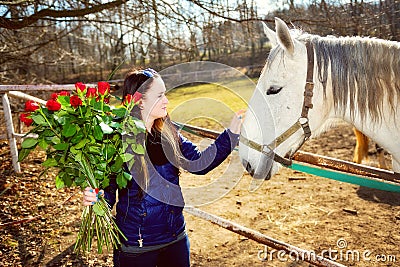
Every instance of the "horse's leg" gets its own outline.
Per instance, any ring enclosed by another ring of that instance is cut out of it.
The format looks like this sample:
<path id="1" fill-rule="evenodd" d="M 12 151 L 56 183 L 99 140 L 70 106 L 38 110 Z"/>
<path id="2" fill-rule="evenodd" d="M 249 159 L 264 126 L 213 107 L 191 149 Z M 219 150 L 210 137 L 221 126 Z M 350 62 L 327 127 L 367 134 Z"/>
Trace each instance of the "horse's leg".
<path id="1" fill-rule="evenodd" d="M 399 173 L 400 173 L 400 162 L 395 160 L 392 156 L 392 168 L 394 172 Z"/>
<path id="2" fill-rule="evenodd" d="M 382 147 L 381 147 L 377 144 L 375 144 L 375 147 L 377 151 L 378 163 L 379 168 L 386 169 L 388 169 L 384 156 L 384 151 Z"/>
<path id="3" fill-rule="evenodd" d="M 360 163 L 362 162 L 363 158 L 368 158 L 368 145 L 369 141 L 367 136 L 366 136 L 361 132 L 357 130 L 357 129 L 353 127 L 353 130 L 355 134 L 356 138 L 356 146 L 354 152 L 353 162 Z"/>

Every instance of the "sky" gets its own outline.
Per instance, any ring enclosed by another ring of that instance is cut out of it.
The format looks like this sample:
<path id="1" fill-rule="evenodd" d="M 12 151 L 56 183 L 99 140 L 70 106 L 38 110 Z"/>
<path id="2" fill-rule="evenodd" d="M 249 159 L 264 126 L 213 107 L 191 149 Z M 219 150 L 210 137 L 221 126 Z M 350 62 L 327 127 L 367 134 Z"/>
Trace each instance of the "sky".
<path id="1" fill-rule="evenodd" d="M 258 13 L 259 15 L 263 14 L 263 15 L 282 7 L 288 7 L 287 3 L 286 5 L 282 4 L 285 2 L 289 2 L 289 0 L 254 0 L 257 6 Z M 307 3 L 307 4 L 311 2 L 311 0 L 294 0 L 294 4 L 297 5 Z M 351 2 L 348 0 L 337 0 L 334 2 L 342 3 Z"/>

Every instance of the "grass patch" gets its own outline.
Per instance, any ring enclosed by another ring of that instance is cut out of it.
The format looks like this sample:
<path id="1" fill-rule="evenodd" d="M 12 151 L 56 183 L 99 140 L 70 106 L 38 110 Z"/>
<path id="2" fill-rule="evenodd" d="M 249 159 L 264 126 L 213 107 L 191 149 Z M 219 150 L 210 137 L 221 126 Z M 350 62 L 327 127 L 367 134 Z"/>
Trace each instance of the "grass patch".
<path id="1" fill-rule="evenodd" d="M 246 80 L 242 79 L 229 82 L 222 84 L 201 84 L 190 86 L 176 88 L 168 91 L 167 94 L 169 101 L 168 111 L 172 119 L 176 121 L 221 131 L 224 127 L 228 127 L 232 117 L 235 112 L 241 109 L 247 109 L 247 104 L 255 88 L 256 80 Z"/>

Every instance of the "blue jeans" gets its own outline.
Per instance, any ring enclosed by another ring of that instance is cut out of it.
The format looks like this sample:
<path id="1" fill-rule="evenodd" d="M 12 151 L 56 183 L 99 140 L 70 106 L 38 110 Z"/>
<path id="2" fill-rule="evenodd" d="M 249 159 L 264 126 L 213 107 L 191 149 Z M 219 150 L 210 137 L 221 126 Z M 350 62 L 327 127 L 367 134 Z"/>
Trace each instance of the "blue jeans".
<path id="1" fill-rule="evenodd" d="M 188 236 L 179 241 L 161 249 L 153 251 L 141 253 L 130 253 L 124 252 L 120 250 L 114 250 L 114 267 L 181 267 L 190 267 L 190 246 Z"/>

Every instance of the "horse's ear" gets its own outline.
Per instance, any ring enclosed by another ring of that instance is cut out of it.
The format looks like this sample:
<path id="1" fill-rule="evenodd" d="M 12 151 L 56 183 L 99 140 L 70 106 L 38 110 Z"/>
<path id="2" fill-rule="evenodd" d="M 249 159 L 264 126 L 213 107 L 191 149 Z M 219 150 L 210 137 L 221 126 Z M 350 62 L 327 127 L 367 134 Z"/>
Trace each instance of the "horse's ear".
<path id="1" fill-rule="evenodd" d="M 285 22 L 282 20 L 276 17 L 275 18 L 276 30 L 278 41 L 285 49 L 285 50 L 291 54 L 293 54 L 294 50 L 294 43 L 290 34 L 289 29 Z"/>
<path id="2" fill-rule="evenodd" d="M 276 33 L 272 30 L 263 22 L 262 23 L 264 31 L 264 32 L 271 43 L 273 47 L 278 45 L 277 44 Z"/>

